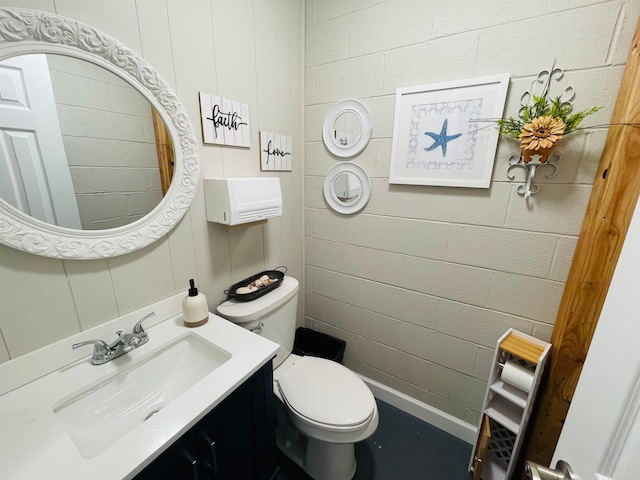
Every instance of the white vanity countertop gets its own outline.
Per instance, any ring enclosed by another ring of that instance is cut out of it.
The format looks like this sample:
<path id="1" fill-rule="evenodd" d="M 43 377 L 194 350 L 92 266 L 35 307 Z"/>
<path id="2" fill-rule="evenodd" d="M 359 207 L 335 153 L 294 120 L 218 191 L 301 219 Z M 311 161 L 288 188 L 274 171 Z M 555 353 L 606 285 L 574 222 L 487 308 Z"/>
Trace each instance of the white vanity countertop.
<path id="1" fill-rule="evenodd" d="M 0 476 L 3 480 L 64 479 L 131 479 L 206 414 L 273 357 L 278 345 L 210 313 L 208 324 L 195 328 L 186 328 L 179 313 L 181 294 L 57 343 L 0 365 L 0 384 L 4 393 L 0 398 Z M 83 458 L 52 408 L 58 401 L 79 388 L 116 372 L 187 332 L 197 335 L 231 354 L 231 358 L 175 399 L 146 421 L 137 426 L 115 443 L 91 459 Z M 95 366 L 90 363 L 91 347 L 84 347 L 80 353 L 71 350 L 72 343 L 98 337 L 108 342 L 115 339 L 114 328 L 129 331 L 137 320 L 150 311 L 156 311 L 157 324 L 147 328 L 149 343 L 106 364 Z"/>

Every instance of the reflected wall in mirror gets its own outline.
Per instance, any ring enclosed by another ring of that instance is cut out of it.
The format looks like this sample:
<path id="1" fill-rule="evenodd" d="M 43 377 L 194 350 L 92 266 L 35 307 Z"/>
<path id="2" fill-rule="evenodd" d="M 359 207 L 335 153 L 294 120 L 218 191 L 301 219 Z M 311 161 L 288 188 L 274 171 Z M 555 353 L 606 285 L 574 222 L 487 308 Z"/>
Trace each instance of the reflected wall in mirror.
<path id="1" fill-rule="evenodd" d="M 142 218 L 157 206 L 163 197 L 159 160 L 167 162 L 166 168 L 171 169 L 170 158 L 159 156 L 155 131 L 165 129 L 164 124 L 146 99 L 128 83 L 102 67 L 73 57 L 48 54 L 17 55 L 0 63 L 0 96 L 4 100 L 0 105 L 0 178 L 0 197 L 23 212 L 48 223 L 75 229 L 96 230 L 120 227 Z"/>
<path id="2" fill-rule="evenodd" d="M 325 177 L 323 192 L 325 200 L 330 207 L 338 213 L 349 214 L 355 213 L 363 209 L 368 202 L 371 194 L 371 183 L 370 178 L 366 171 L 359 164 L 352 162 L 342 162 L 333 166 L 329 171 Z"/>
<path id="3" fill-rule="evenodd" d="M 175 95 L 153 69 L 138 55 L 116 40 L 85 24 L 49 13 L 17 8 L 0 8 L 0 87 L 5 110 L 0 110 L 0 243 L 29 252 L 50 257 L 84 259 L 108 257 L 137 250 L 162 237 L 181 219 L 193 199 L 199 175 L 199 164 L 197 143 L 188 115 Z M 27 74 L 30 68 L 38 69 L 36 74 Z M 32 90 L 37 96 L 28 98 Z"/>
<path id="4" fill-rule="evenodd" d="M 355 99 L 345 99 L 335 104 L 326 114 L 323 125 L 323 140 L 326 147 L 331 153 L 338 157 L 344 158 L 354 156 L 361 152 L 367 145 L 371 137 L 372 131 L 372 125 L 370 113 L 365 105 L 361 102 Z"/>
<path id="5" fill-rule="evenodd" d="M 333 125 L 333 141 L 341 147 L 348 148 L 358 143 L 362 135 L 362 122 L 360 116 L 352 111 L 344 111 L 335 118 Z"/>

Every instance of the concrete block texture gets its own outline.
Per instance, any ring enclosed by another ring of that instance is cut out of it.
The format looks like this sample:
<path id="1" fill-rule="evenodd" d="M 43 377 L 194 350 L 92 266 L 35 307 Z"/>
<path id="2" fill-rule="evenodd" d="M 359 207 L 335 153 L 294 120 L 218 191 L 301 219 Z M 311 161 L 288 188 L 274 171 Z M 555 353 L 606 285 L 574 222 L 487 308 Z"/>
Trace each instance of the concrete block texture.
<path id="1" fill-rule="evenodd" d="M 377 283 L 372 283 L 367 287 L 366 296 L 366 305 L 369 310 L 407 322 L 416 325 L 430 328 L 435 324 L 438 305 L 438 299 L 435 297 L 400 287 Z"/>
<path id="2" fill-rule="evenodd" d="M 385 51 L 405 45 L 426 41 L 431 37 L 431 29 L 433 6 L 433 2 L 421 0 L 398 0 L 379 3 L 368 8 L 357 11 L 350 15 L 349 36 L 349 55 L 353 57 L 381 51 Z"/>
<path id="3" fill-rule="evenodd" d="M 500 311 L 530 318 L 550 324 L 554 323 L 560 301 L 564 287 L 564 283 L 541 279 L 523 275 L 519 275 L 500 272 L 496 272 L 494 276 L 488 303 L 488 307 Z"/>
<path id="4" fill-rule="evenodd" d="M 465 189 L 450 187 L 428 187 L 408 185 L 390 185 L 386 179 L 372 179 L 372 196 L 365 210 L 366 213 L 384 216 L 422 219 L 452 223 L 473 224 L 491 226 L 503 226 L 509 202 L 510 190 L 510 185 L 496 182 L 488 189 Z"/>
<path id="5" fill-rule="evenodd" d="M 481 408 L 486 386 L 486 381 L 480 380 L 472 376 L 461 373 L 449 368 L 434 364 L 431 364 L 429 372 L 429 381 L 427 390 L 435 394 L 451 400 L 475 411 L 479 411 Z"/>
<path id="6" fill-rule="evenodd" d="M 335 337 L 346 341 L 346 347 L 343 362 L 345 366 L 354 370 L 358 371 L 364 360 L 364 350 L 365 338 L 359 335 L 353 334 L 334 326 L 306 317 L 306 324 L 315 330 Z"/>
<path id="7" fill-rule="evenodd" d="M 318 2 L 314 0 L 310 2 L 306 2 L 306 8 L 312 11 L 308 12 L 309 16 L 312 12 L 316 17 L 316 22 L 322 22 L 341 16 L 349 14 L 368 7 L 383 3 L 383 0 L 351 0 L 347 1 L 341 0 L 322 0 Z"/>
<path id="8" fill-rule="evenodd" d="M 579 235 L 587 205 L 591 194 L 591 185 L 579 185 L 573 184 L 567 185 L 545 184 L 540 194 L 535 196 L 528 205 L 516 192 L 516 186 L 512 186 L 512 199 L 510 203 L 505 227 L 529 231 L 548 232 L 575 236 Z"/>
<path id="9" fill-rule="evenodd" d="M 480 38 L 476 60 L 476 74 L 486 75 L 496 71 L 505 71 L 518 76 L 532 74 L 532 62 L 538 70 L 551 67 L 550 62 L 557 58 L 558 65 L 567 70 L 599 67 L 606 64 L 611 39 L 615 30 L 620 4 L 607 2 L 599 5 L 576 8 L 568 11 L 533 17 L 482 31 Z M 540 34 L 543 27 L 545 34 Z"/>
<path id="10" fill-rule="evenodd" d="M 469 409 L 452 401 L 390 375 L 367 365 L 363 365 L 357 371 L 367 377 L 390 387 L 417 400 L 427 404 L 464 421 Z"/>
<path id="11" fill-rule="evenodd" d="M 369 56 L 353 58 L 316 67 L 315 72 L 315 99 L 317 103 L 334 102 L 346 97 L 367 97 L 379 95 L 381 90 L 384 62 L 384 55 L 369 55 Z"/>
<path id="12" fill-rule="evenodd" d="M 546 12 L 547 6 L 541 2 L 522 3 L 517 0 L 509 0 L 498 2 L 487 0 L 468 2 L 461 0 L 436 0 L 434 10 L 434 22 L 433 37 L 445 37 L 466 32 L 515 22 L 542 15 Z"/>
<path id="13" fill-rule="evenodd" d="M 80 137 L 143 142 L 146 140 L 142 118 L 122 114 L 103 111 L 82 109 L 77 107 L 73 107 L 58 105 L 58 112 L 62 135 L 67 136 Z"/>
<path id="14" fill-rule="evenodd" d="M 436 331 L 405 323 L 402 325 L 399 337 L 399 349 L 406 352 L 434 363 L 445 366 L 470 376 L 474 373 L 477 346 L 473 343 L 443 334 Z"/>
<path id="15" fill-rule="evenodd" d="M 478 32 L 471 32 L 461 37 L 432 39 L 424 43 L 391 50 L 384 54 L 385 62 L 383 93 L 394 93 L 399 88 L 447 81 L 453 78 L 469 78 L 474 76 L 473 71 L 479 36 Z M 436 64 L 439 68 L 433 68 Z"/>
<path id="16" fill-rule="evenodd" d="M 447 300 L 439 300 L 437 306 L 433 328 L 439 332 L 470 341 L 482 346 L 494 348 L 499 337 L 509 328 L 513 328 L 524 333 L 531 334 L 533 322 L 527 319 L 485 308 Z"/>
<path id="17" fill-rule="evenodd" d="M 305 240 L 305 256 L 307 259 L 307 264 L 317 267 L 336 271 L 340 271 L 340 244 L 332 241 L 327 241 L 311 237 L 307 237 Z"/>
<path id="18" fill-rule="evenodd" d="M 307 75 L 305 115 L 306 169 L 307 322 L 353 339 L 361 355 L 348 361 L 349 368 L 476 426 L 496 340 L 510 328 L 549 341 L 571 264 L 618 90 L 640 8 L 637 1 L 572 0 L 559 2 L 433 0 L 419 1 L 393 0 L 307 0 Z M 564 72 L 563 81 L 552 84 L 552 93 L 561 94 L 567 86 L 574 86 L 576 110 L 599 106 L 603 109 L 584 120 L 585 128 L 561 140 L 558 175 L 547 179 L 550 169 L 539 168 L 535 180 L 541 190 L 527 202 L 518 192 L 519 171 L 513 181 L 507 177 L 510 156 L 520 154 L 518 140 L 499 139 L 490 188 L 481 189 L 389 184 L 388 179 L 393 157 L 396 89 L 503 73 L 511 76 L 504 116 L 517 116 L 522 94 L 530 89 L 540 71 L 551 67 L 555 59 Z M 351 96 L 365 102 L 372 116 L 373 136 L 366 150 L 349 159 L 334 158 L 322 145 L 321 130 L 325 114 L 335 102 Z M 341 215 L 330 210 L 321 193 L 325 174 L 333 165 L 346 159 L 362 165 L 372 178 L 372 196 L 364 209 L 355 215 Z"/>
<path id="19" fill-rule="evenodd" d="M 348 50 L 348 17 L 342 17 L 333 20 L 307 26 L 306 31 L 306 57 L 305 55 L 307 66 L 311 66 L 330 62 L 346 58 Z"/>
<path id="20" fill-rule="evenodd" d="M 559 240 L 556 236 L 523 231 L 510 230 L 503 228 L 490 228 L 465 225 L 452 225 L 450 231 L 447 249 L 447 261 L 515 273 L 525 273 L 532 276 L 545 277 L 548 273 L 551 265 L 556 244 Z M 521 255 L 524 250 L 528 255 Z"/>
<path id="21" fill-rule="evenodd" d="M 321 296 L 310 292 L 306 292 L 305 297 L 305 308 L 307 317 L 330 325 L 337 326 L 338 318 L 338 309 L 339 303 L 330 298 Z"/>
<path id="22" fill-rule="evenodd" d="M 402 218 L 390 218 L 364 214 L 354 217 L 345 217 L 322 209 L 315 212 L 313 236 L 319 238 L 365 247 L 434 259 L 444 259 L 447 248 L 447 241 L 450 226 L 444 223 Z M 402 236 L 397 234 L 403 232 Z"/>
<path id="23" fill-rule="evenodd" d="M 378 369 L 386 372 L 402 380 L 421 388 L 426 388 L 428 383 L 429 372 L 432 365 L 425 360 L 402 351 L 371 340 L 365 339 L 364 348 L 364 360 L 366 364 Z"/>

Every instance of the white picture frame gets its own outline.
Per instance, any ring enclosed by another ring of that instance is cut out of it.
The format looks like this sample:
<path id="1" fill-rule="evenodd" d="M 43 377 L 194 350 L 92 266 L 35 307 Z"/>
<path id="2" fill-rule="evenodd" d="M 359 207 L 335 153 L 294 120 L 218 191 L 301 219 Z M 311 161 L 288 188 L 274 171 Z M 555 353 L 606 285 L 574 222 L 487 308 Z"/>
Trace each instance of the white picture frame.
<path id="1" fill-rule="evenodd" d="M 260 144 L 260 149 L 261 171 L 292 171 L 292 137 L 290 136 L 261 131 L 259 132 Z"/>
<path id="2" fill-rule="evenodd" d="M 397 89 L 389 183 L 394 184 L 445 186 L 477 188 L 488 188 L 490 184 L 499 132 L 496 120 L 502 118 L 509 80 L 509 73 Z"/>
<path id="3" fill-rule="evenodd" d="M 204 92 L 199 92 L 199 98 L 203 139 L 204 144 L 226 145 L 249 148 L 251 143 L 249 109 L 249 105 L 236 101 L 227 99 Z"/>

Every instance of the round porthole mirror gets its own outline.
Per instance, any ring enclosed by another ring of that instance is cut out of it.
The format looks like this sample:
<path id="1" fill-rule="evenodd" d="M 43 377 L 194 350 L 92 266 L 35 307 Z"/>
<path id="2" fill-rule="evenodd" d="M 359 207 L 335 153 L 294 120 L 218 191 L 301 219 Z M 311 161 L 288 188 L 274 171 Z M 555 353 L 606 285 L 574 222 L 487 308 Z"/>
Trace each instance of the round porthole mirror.
<path id="1" fill-rule="evenodd" d="M 337 212 L 344 214 L 350 214 L 355 213 L 363 209 L 368 202 L 371 194 L 371 181 L 366 171 L 358 164 L 351 162 L 343 162 L 335 165 L 330 169 L 325 178 L 324 185 L 324 198 L 331 208 Z"/>
<path id="2" fill-rule="evenodd" d="M 366 146 L 371 138 L 372 130 L 372 124 L 371 117 L 367 108 L 362 102 L 354 99 L 345 99 L 335 104 L 328 112 L 325 117 L 323 125 L 323 141 L 328 150 L 334 155 L 342 158 L 351 157 L 361 152 Z"/>

